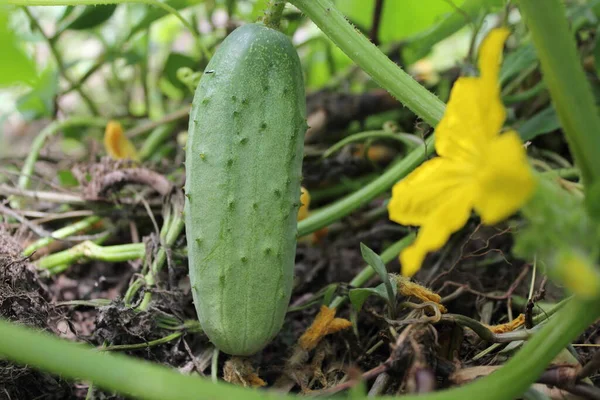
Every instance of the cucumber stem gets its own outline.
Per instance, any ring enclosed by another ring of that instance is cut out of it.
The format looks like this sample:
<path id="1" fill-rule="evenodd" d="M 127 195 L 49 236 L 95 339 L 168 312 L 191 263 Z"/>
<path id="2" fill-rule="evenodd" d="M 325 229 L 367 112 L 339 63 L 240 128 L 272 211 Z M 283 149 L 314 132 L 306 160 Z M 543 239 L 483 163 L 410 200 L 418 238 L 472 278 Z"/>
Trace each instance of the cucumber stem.
<path id="1" fill-rule="evenodd" d="M 584 72 L 574 38 L 565 15 L 565 5 L 559 0 L 547 0 L 542 8 L 537 0 L 519 0 L 518 5 L 528 28 L 540 62 L 544 80 L 552 99 L 570 148 L 575 158 L 586 186 L 586 204 L 592 217 L 600 222 L 600 208 L 597 204 L 600 197 L 600 159 L 597 155 L 597 151 L 600 147 L 600 119 L 595 104 L 592 92 Z"/>
<path id="2" fill-rule="evenodd" d="M 279 30 L 281 18 L 282 18 L 284 7 L 285 9 L 286 0 L 270 0 L 266 10 L 263 22 L 267 27 L 274 29 Z"/>
<path id="3" fill-rule="evenodd" d="M 349 57 L 362 69 L 366 72 L 383 88 L 387 90 L 407 107 L 431 126 L 435 126 L 442 117 L 445 107 L 443 102 L 416 81 L 393 62 L 362 34 L 346 20 L 344 16 L 334 5 L 330 0 L 290 0 L 289 2 L 297 7 L 306 15 Z"/>

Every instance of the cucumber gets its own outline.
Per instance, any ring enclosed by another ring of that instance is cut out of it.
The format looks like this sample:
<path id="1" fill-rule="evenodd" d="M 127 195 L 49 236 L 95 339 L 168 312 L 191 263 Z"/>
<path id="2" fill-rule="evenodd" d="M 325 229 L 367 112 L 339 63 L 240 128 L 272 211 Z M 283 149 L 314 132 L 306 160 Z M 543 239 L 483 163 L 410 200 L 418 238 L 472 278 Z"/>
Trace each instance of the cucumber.
<path id="1" fill-rule="evenodd" d="M 295 253 L 304 135 L 307 129 L 304 85 L 300 61 L 293 45 L 284 34 L 260 24 L 247 24 L 233 31 L 220 46 L 209 63 L 196 90 L 191 111 L 186 156 L 186 201 L 185 216 L 191 286 L 198 318 L 209 339 L 222 351 L 234 355 L 251 355 L 265 347 L 281 328 L 291 294 Z"/>

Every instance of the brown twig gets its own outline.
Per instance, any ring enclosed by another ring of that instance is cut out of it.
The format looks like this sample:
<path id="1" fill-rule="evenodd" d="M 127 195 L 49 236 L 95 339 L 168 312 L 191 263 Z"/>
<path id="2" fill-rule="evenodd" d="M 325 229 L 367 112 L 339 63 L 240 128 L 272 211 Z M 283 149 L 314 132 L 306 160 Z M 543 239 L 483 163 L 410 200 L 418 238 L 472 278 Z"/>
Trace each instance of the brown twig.
<path id="1" fill-rule="evenodd" d="M 374 9 L 373 13 L 371 30 L 369 35 L 370 39 L 376 46 L 379 45 L 379 30 L 380 26 L 383 7 L 384 0 L 376 0 Z"/>
<path id="2" fill-rule="evenodd" d="M 100 233 L 91 235 L 73 235 L 67 238 L 57 238 L 53 236 L 53 233 L 44 229 L 35 222 L 29 220 L 13 210 L 1 204 L 0 205 L 0 214 L 4 214 L 14 218 L 24 225 L 41 238 L 45 237 L 49 237 L 57 241 L 68 242 L 75 242 L 89 240 L 93 240 L 97 239 L 105 234 L 105 232 Z"/>
<path id="3" fill-rule="evenodd" d="M 125 136 L 129 138 L 135 137 L 152 130 L 162 125 L 177 121 L 188 117 L 190 109 L 190 106 L 186 106 L 182 108 L 164 116 L 160 120 L 148 122 L 140 125 L 125 132 Z"/>
<path id="4" fill-rule="evenodd" d="M 0 195 L 7 196 L 11 195 L 25 197 L 41 201 L 45 201 L 53 203 L 69 204 L 73 205 L 84 204 L 85 200 L 82 197 L 75 195 L 63 193 L 28 190 L 19 189 L 5 184 L 0 184 Z"/>
<path id="5" fill-rule="evenodd" d="M 314 395 L 321 396 L 329 396 L 351 388 L 361 381 L 369 380 L 375 378 L 381 374 L 387 372 L 395 362 L 398 357 L 399 350 L 403 342 L 406 341 L 412 329 L 412 326 L 407 326 L 397 338 L 390 355 L 386 361 L 361 375 L 359 379 L 350 379 L 333 387 L 313 392 Z"/>
<path id="6" fill-rule="evenodd" d="M 583 382 L 577 382 L 576 380 L 579 375 L 577 372 L 577 368 L 573 368 L 572 366 L 558 366 L 560 367 L 551 368 L 545 371 L 536 382 L 555 387 L 581 397 L 592 400 L 600 400 L 600 388 L 588 384 Z"/>
<path id="7" fill-rule="evenodd" d="M 109 172 L 98 178 L 97 182 L 92 181 L 89 187 L 86 191 L 85 198 L 88 200 L 103 200 L 109 191 L 121 187 L 126 184 L 133 183 L 137 183 L 149 186 L 161 195 L 165 196 L 171 192 L 173 185 L 162 175 L 151 170 L 143 168 L 129 168 L 125 169 L 119 169 Z"/>
<path id="8" fill-rule="evenodd" d="M 513 293 L 521 282 L 526 276 L 529 269 L 528 263 L 522 270 L 519 275 L 504 294 L 500 295 L 492 295 L 488 293 L 484 293 L 473 289 L 467 284 L 464 284 L 452 281 L 446 281 L 439 290 L 440 293 L 446 286 L 454 286 L 459 288 L 470 293 L 490 299 L 495 300 L 505 300 L 511 297 Z M 449 301 L 447 297 L 442 299 L 442 303 Z"/>
<path id="9" fill-rule="evenodd" d="M 577 375 L 578 380 L 579 379 L 583 379 L 590 376 L 594 373 L 599 369 L 600 369 L 600 352 L 595 352 L 591 360 L 586 363 L 581 369 Z"/>

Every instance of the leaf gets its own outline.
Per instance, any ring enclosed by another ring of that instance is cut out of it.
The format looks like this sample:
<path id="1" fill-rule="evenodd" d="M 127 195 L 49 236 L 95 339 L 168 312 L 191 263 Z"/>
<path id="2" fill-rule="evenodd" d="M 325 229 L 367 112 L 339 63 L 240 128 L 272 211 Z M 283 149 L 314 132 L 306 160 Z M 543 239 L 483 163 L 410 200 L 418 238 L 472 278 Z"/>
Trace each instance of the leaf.
<path id="1" fill-rule="evenodd" d="M 502 0 L 465 0 L 463 4 L 457 10 L 440 15 L 432 26 L 426 30 L 420 32 L 406 39 L 406 44 L 402 50 L 402 55 L 406 64 L 409 65 L 426 56 L 431 50 L 433 46 L 458 31 L 466 25 L 475 22 L 479 16 L 487 12 L 494 7 L 503 6 Z"/>
<path id="2" fill-rule="evenodd" d="M 454 12 L 455 8 L 448 2 L 438 0 L 402 1 L 397 0 L 393 1 L 384 1 L 379 32 L 379 39 L 381 43 L 387 43 L 404 38 L 422 31 L 430 26 L 447 13 Z M 374 7 L 374 0 L 337 0 L 335 4 L 340 10 L 344 14 L 351 20 L 363 28 L 370 29 Z M 454 1 L 457 6 L 462 6 L 463 1 Z"/>
<path id="3" fill-rule="evenodd" d="M 58 90 L 58 71 L 53 66 L 49 65 L 35 82 L 30 91 L 17 99 L 16 106 L 17 110 L 21 113 L 26 120 L 32 120 L 47 117 L 53 117 L 55 109 L 54 101 Z"/>
<path id="4" fill-rule="evenodd" d="M 596 39 L 593 51 L 592 53 L 594 58 L 594 63 L 597 77 L 600 77 L 600 25 L 596 31 Z"/>
<path id="5" fill-rule="evenodd" d="M 379 256 L 371 249 L 367 246 L 361 242 L 361 253 L 363 258 L 376 272 L 379 276 L 382 282 L 390 281 L 388 279 L 387 270 L 383 262 Z"/>
<path id="6" fill-rule="evenodd" d="M 322 304 L 324 305 L 328 305 L 330 304 L 337 289 L 338 285 L 336 284 L 329 284 L 325 289 L 323 295 L 323 299 Z"/>
<path id="7" fill-rule="evenodd" d="M 499 79 L 500 79 L 501 84 L 505 84 L 507 81 L 521 72 L 534 66 L 538 61 L 535 49 L 531 43 L 529 43 L 519 47 L 514 51 L 508 54 L 503 61 Z"/>
<path id="8" fill-rule="evenodd" d="M 385 265 L 381 259 L 376 253 L 363 243 L 360 244 L 361 249 L 361 253 L 363 258 L 376 272 L 379 276 L 385 286 L 387 294 L 388 302 L 392 317 L 395 313 L 395 300 L 396 294 L 394 290 L 395 285 L 392 285 L 388 274 Z"/>
<path id="9" fill-rule="evenodd" d="M 112 16 L 118 4 L 107 4 L 109 5 L 86 6 L 80 15 L 78 16 L 63 29 L 65 30 L 82 30 L 94 28 L 105 22 Z"/>
<path id="10" fill-rule="evenodd" d="M 58 179 L 61 186 L 66 187 L 71 187 L 78 186 L 79 182 L 78 181 L 70 170 L 59 170 L 58 173 Z"/>
<path id="11" fill-rule="evenodd" d="M 552 132 L 560 128 L 560 123 L 557 115 L 552 105 L 548 107 L 539 112 L 523 123 L 517 130 L 523 141 L 531 140 L 540 135 Z"/>
<path id="12" fill-rule="evenodd" d="M 161 8 L 155 7 L 147 7 L 147 12 L 143 18 L 132 28 L 128 36 L 128 40 L 130 38 L 138 32 L 147 28 L 154 22 L 159 19 L 169 14 L 168 12 Z M 187 7 L 191 6 L 200 2 L 200 0 L 168 0 L 163 2 L 169 6 L 176 10 L 180 10 Z"/>
<path id="13" fill-rule="evenodd" d="M 371 296 L 376 296 L 385 300 L 388 301 L 388 295 L 386 287 L 384 283 L 383 283 L 373 288 L 357 288 L 349 290 L 348 296 L 353 307 L 357 312 L 360 312 L 366 300 Z M 396 293 L 396 290 L 394 290 L 394 297 Z"/>
<path id="14" fill-rule="evenodd" d="M 264 16 L 264 13 L 267 7 L 268 3 L 269 0 L 256 0 L 256 1 L 252 9 L 249 19 L 255 21 Z"/>
<path id="15" fill-rule="evenodd" d="M 75 6 L 67 6 L 64 11 L 63 13 L 60 17 L 57 22 L 62 22 L 66 20 L 73 12 L 76 8 Z"/>
<path id="16" fill-rule="evenodd" d="M 18 83 L 23 83 L 32 84 L 36 77 L 36 70 L 33 62 L 25 53 L 19 45 L 19 40 L 9 28 L 9 14 L 6 9 L 0 8 L 0 44 L 0 52 L 2 59 L 0 63 L 0 86 L 6 86 Z"/>
<path id="17" fill-rule="evenodd" d="M 177 88 L 182 91 L 186 90 L 187 86 L 179 79 L 177 71 L 181 68 L 186 67 L 192 70 L 198 69 L 199 63 L 200 62 L 186 55 L 179 53 L 170 53 L 165 63 L 162 75 L 169 83 Z"/>

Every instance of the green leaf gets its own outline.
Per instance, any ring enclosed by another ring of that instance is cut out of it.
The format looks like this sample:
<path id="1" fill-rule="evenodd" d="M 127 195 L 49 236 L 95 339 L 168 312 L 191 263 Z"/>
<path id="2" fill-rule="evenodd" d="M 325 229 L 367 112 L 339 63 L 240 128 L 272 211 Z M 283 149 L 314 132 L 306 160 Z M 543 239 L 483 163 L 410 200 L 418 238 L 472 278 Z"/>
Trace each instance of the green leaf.
<path id="1" fill-rule="evenodd" d="M 32 120 L 47 117 L 52 117 L 55 111 L 54 102 L 58 89 L 58 71 L 49 65 L 42 73 L 29 92 L 19 98 L 17 101 L 16 107 L 26 120 Z"/>
<path id="2" fill-rule="evenodd" d="M 591 288 L 595 291 L 600 287 L 600 276 L 597 269 L 591 267 L 600 255 L 600 231 L 588 213 L 583 199 L 560 186 L 552 175 L 538 177 L 535 194 L 520 211 L 527 223 L 514 234 L 513 252 L 517 257 L 529 260 L 537 259 L 539 267 L 554 280 L 579 295 L 589 297 Z M 588 193 L 600 195 L 594 182 L 590 191 L 586 193 L 586 202 Z"/>
<path id="3" fill-rule="evenodd" d="M 448 13 L 454 12 L 455 8 L 449 2 L 437 0 L 422 0 L 418 1 L 406 0 L 389 0 L 384 2 L 383 7 L 379 32 L 379 39 L 381 43 L 386 43 L 399 40 L 424 30 Z M 337 0 L 335 3 L 339 10 L 351 20 L 367 30 L 371 28 L 374 6 L 374 0 Z M 460 7 L 464 1 L 453 1 L 455 5 Z"/>
<path id="4" fill-rule="evenodd" d="M 596 39 L 593 51 L 592 53 L 594 58 L 594 63 L 597 77 L 600 77 L 600 25 L 596 31 L 596 35 L 595 37 Z"/>
<path id="5" fill-rule="evenodd" d="M 349 290 L 348 296 L 353 307 L 357 312 L 360 312 L 366 300 L 371 296 L 376 296 L 385 300 L 388 301 L 388 296 L 386 287 L 383 283 L 374 288 L 358 288 Z"/>
<path id="6" fill-rule="evenodd" d="M 181 68 L 184 67 L 190 68 L 192 70 L 198 69 L 199 63 L 200 62 L 186 55 L 179 53 L 170 53 L 165 63 L 162 76 L 172 85 L 182 91 L 186 91 L 186 86 L 178 77 L 177 71 Z"/>
<path id="7" fill-rule="evenodd" d="M 384 282 L 389 281 L 388 277 L 388 273 L 386 268 L 383 262 L 379 256 L 371 249 L 363 243 L 360 244 L 361 249 L 361 253 L 363 258 L 376 272 L 379 276 L 383 283 Z"/>
<path id="8" fill-rule="evenodd" d="M 147 12 L 143 18 L 132 28 L 128 36 L 128 39 L 137 33 L 149 27 L 152 23 L 161 18 L 169 14 L 168 12 L 161 8 L 155 7 L 147 7 Z M 200 2 L 199 0 L 168 0 L 163 2 L 176 10 L 180 10 L 187 7 L 191 6 Z"/>
<path id="9" fill-rule="evenodd" d="M 32 84 L 36 77 L 36 73 L 34 64 L 20 47 L 18 38 L 14 34 L 9 28 L 9 12 L 0 6 L 0 54 L 2 58 L 2 62 L 0 62 L 0 86 L 6 86 L 18 83 L 23 83 Z"/>
<path id="10" fill-rule="evenodd" d="M 70 170 L 61 170 L 59 171 L 58 172 L 58 179 L 61 186 L 66 187 L 71 187 L 78 186 L 79 184 L 78 180 L 76 179 Z"/>
<path id="11" fill-rule="evenodd" d="M 65 21 L 73 12 L 76 8 L 75 6 L 67 6 L 64 11 L 63 13 L 58 20 L 59 23 Z"/>
<path id="12" fill-rule="evenodd" d="M 552 132 L 560 128 L 560 123 L 557 114 L 552 106 L 549 106 L 542 110 L 523 123 L 517 130 L 523 141 L 531 140 L 540 135 Z"/>
<path id="13" fill-rule="evenodd" d="M 501 84 L 505 84 L 510 79 L 518 74 L 522 71 L 534 66 L 538 61 L 535 49 L 531 43 L 529 43 L 519 47 L 514 51 L 508 54 L 502 64 L 500 75 L 500 80 Z"/>
<path id="14" fill-rule="evenodd" d="M 328 305 L 330 304 L 337 289 L 338 285 L 336 284 L 329 284 L 325 289 L 323 295 L 323 300 L 322 304 L 324 305 Z"/>
<path id="15" fill-rule="evenodd" d="M 256 0 L 251 12 L 250 17 L 251 20 L 256 21 L 263 16 L 269 1 L 270 0 Z"/>
<path id="16" fill-rule="evenodd" d="M 86 6 L 82 13 L 64 28 L 64 30 L 81 30 L 90 29 L 98 26 L 107 21 L 112 16 L 118 4 L 107 4 L 109 5 Z"/>
<path id="17" fill-rule="evenodd" d="M 413 35 L 406 39 L 406 44 L 402 50 L 402 55 L 404 60 L 407 65 L 411 64 L 424 57 L 430 52 L 433 46 L 458 31 L 466 25 L 476 22 L 479 16 L 484 14 L 494 8 L 503 6 L 503 0 L 465 0 L 458 10 L 440 15 L 432 26 L 426 30 Z"/>
<path id="18" fill-rule="evenodd" d="M 395 285 L 392 285 L 388 274 L 385 265 L 381 259 L 376 253 L 363 243 L 360 244 L 361 249 L 361 253 L 363 258 L 376 272 L 379 276 L 385 286 L 386 289 L 390 313 L 393 317 L 395 314 L 395 300 L 396 294 L 394 290 Z"/>

